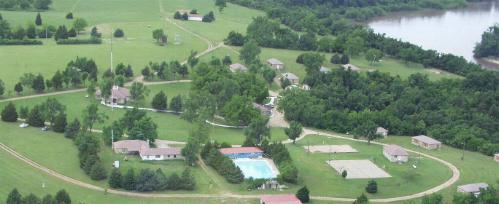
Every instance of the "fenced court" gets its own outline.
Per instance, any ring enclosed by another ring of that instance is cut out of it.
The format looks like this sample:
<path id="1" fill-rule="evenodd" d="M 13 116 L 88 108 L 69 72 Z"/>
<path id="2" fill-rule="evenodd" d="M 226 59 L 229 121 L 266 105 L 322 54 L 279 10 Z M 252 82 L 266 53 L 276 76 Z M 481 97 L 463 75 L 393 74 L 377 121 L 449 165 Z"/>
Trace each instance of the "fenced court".
<path id="1" fill-rule="evenodd" d="M 304 146 L 304 147 L 306 150 L 311 152 L 314 153 L 318 152 L 319 153 L 353 153 L 358 152 L 357 150 L 353 148 L 349 145 L 313 145 L 311 146 Z"/>
<path id="2" fill-rule="evenodd" d="M 345 170 L 347 173 L 346 179 L 359 179 L 380 178 L 387 178 L 392 176 L 380 168 L 369 160 L 331 160 L 326 162 L 332 167 L 340 174 Z"/>

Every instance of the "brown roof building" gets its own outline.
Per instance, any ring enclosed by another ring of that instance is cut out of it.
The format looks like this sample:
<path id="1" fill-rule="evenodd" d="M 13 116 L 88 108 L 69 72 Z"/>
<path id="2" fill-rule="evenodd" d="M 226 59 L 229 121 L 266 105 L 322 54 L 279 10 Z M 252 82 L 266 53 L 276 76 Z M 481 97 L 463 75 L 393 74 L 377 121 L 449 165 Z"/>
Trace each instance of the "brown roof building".
<path id="1" fill-rule="evenodd" d="M 430 150 L 434 149 L 438 149 L 441 148 L 442 143 L 439 141 L 427 136 L 423 135 L 419 135 L 419 136 L 412 137 L 411 140 L 412 144 L 425 148 Z"/>
<path id="2" fill-rule="evenodd" d="M 95 95 L 96 95 L 97 98 L 103 100 L 101 101 L 105 101 L 106 104 L 125 104 L 126 102 L 131 100 L 131 98 L 130 91 L 126 88 L 117 86 L 113 86 L 111 90 L 111 96 L 107 99 L 102 98 L 102 94 L 101 90 L 97 90 Z"/>
<path id="3" fill-rule="evenodd" d="M 235 63 L 230 65 L 229 64 L 229 68 L 232 72 L 236 73 L 234 72 L 247 72 L 248 70 L 249 69 L 245 66 L 239 63 Z"/>
<path id="4" fill-rule="evenodd" d="M 397 145 L 389 144 L 391 145 L 387 145 L 383 146 L 383 152 L 384 156 L 392 162 L 396 162 L 401 163 L 406 162 L 408 161 L 408 157 L 409 155 L 407 151 L 401 147 Z"/>

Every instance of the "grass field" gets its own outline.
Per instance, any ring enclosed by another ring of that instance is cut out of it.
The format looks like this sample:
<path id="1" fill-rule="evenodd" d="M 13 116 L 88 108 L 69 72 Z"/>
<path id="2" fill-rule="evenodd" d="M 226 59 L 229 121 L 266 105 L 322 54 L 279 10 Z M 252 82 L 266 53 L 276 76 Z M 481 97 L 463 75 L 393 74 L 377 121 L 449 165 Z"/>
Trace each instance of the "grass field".
<path id="1" fill-rule="evenodd" d="M 411 142 L 410 137 L 398 136 L 390 136 L 381 142 L 397 144 L 409 149 L 419 151 L 439 158 L 447 161 L 455 165 L 460 170 L 461 174 L 460 179 L 452 186 L 440 192 L 444 197 L 446 203 L 452 201 L 452 197 L 455 193 L 458 185 L 473 183 L 484 182 L 490 185 L 495 185 L 496 189 L 499 187 L 499 176 L 498 178 L 499 167 L 498 163 L 494 161 L 492 157 L 489 157 L 479 153 L 466 151 L 464 155 L 464 160 L 461 160 L 462 150 L 456 149 L 445 145 L 439 150 L 428 150 L 412 145 Z"/>
<path id="2" fill-rule="evenodd" d="M 113 44 L 114 58 L 115 65 L 121 62 L 132 65 L 136 75 L 140 75 L 140 70 L 150 61 L 155 62 L 177 60 L 182 61 L 187 58 L 191 50 L 201 51 L 207 48 L 206 44 L 195 36 L 191 35 L 164 20 L 160 15 L 157 0 L 138 1 L 134 0 L 113 0 L 104 2 L 95 0 L 73 1 L 55 0 L 53 9 L 41 14 L 45 24 L 54 25 L 71 25 L 71 21 L 64 19 L 65 14 L 74 7 L 74 16 L 86 19 L 90 24 L 83 36 L 88 37 L 88 30 L 96 25 L 103 34 L 103 43 L 99 45 L 56 45 L 53 39 L 43 40 L 44 45 L 38 46 L 0 46 L 0 78 L 5 82 L 8 89 L 12 91 L 14 85 L 22 74 L 28 72 L 41 73 L 47 78 L 51 77 L 58 70 L 63 70 L 68 62 L 78 56 L 93 58 L 96 62 L 101 73 L 110 66 L 110 35 L 114 28 L 122 28 L 125 33 L 125 37 L 121 39 L 115 39 Z M 28 22 L 33 22 L 37 13 L 22 11 L 0 11 L 4 19 L 8 20 L 13 27 L 17 25 L 24 25 Z M 157 46 L 152 38 L 152 29 L 163 28 L 169 38 L 170 42 L 167 46 Z M 181 36 L 182 41 L 181 45 L 173 45 L 173 39 L 176 34 Z M 26 57 L 20 57 L 20 53 Z"/>
<path id="3" fill-rule="evenodd" d="M 2 168 L 0 168 L 0 179 L 4 185 L 0 185 L 0 201 L 5 201 L 9 192 L 14 188 L 17 188 L 21 194 L 26 195 L 29 193 L 33 193 L 38 196 L 41 197 L 49 193 L 53 195 L 60 189 L 65 189 L 70 195 L 73 203 L 109 203 L 132 204 L 142 203 L 155 204 L 166 203 L 164 202 L 175 204 L 196 204 L 201 202 L 209 204 L 228 203 L 248 204 L 252 203 L 254 204 L 259 203 L 255 200 L 229 199 L 153 199 L 135 198 L 122 196 L 118 196 L 101 192 L 90 190 L 72 185 L 50 176 L 33 168 L 22 162 L 17 160 L 3 150 L 0 153 L 0 161 L 2 164 Z M 43 183 L 46 188 L 41 188 Z"/>
<path id="4" fill-rule="evenodd" d="M 323 136 L 310 136 L 298 142 L 295 146 L 291 144 L 287 145 L 292 157 L 300 172 L 300 182 L 308 187 L 314 195 L 321 196 L 356 197 L 362 193 L 367 183 L 370 179 L 344 179 L 331 167 L 325 162 L 330 159 L 337 160 L 346 160 L 369 159 L 379 167 L 382 168 L 392 176 L 391 178 L 385 178 L 375 179 L 378 184 L 378 193 L 374 195 L 367 195 L 372 198 L 382 198 L 406 195 L 417 193 L 438 185 L 450 178 L 451 174 L 450 170 L 442 164 L 436 161 L 428 159 L 423 159 L 419 160 L 411 153 L 409 162 L 402 164 L 391 163 L 382 155 L 382 146 L 334 138 L 334 139 Z M 344 144 L 349 145 L 358 150 L 358 153 L 338 153 L 334 154 L 320 153 L 307 153 L 305 147 L 309 145 L 336 144 Z M 413 169 L 412 165 L 417 163 L 417 169 Z"/>

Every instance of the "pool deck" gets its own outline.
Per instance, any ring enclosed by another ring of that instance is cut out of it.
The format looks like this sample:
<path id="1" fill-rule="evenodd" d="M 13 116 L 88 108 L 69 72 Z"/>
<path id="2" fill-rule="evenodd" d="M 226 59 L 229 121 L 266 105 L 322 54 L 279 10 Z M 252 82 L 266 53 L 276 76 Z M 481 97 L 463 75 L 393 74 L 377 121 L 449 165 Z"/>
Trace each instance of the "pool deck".
<path id="1" fill-rule="evenodd" d="M 277 167 L 273 161 L 272 159 L 261 157 L 257 158 L 246 158 L 232 159 L 235 160 L 245 160 L 262 161 L 266 161 L 266 162 L 269 166 L 272 171 L 276 177 L 277 179 L 277 177 L 280 173 Z"/>

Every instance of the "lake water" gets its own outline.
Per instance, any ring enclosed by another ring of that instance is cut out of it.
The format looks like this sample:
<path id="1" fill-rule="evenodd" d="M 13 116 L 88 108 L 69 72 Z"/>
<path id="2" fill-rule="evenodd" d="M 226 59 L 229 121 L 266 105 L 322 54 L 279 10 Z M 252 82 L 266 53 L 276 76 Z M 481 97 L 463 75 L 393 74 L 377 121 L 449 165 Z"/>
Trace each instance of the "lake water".
<path id="1" fill-rule="evenodd" d="M 475 3 L 466 8 L 444 11 L 405 12 L 398 13 L 388 16 L 377 18 L 369 23 L 369 27 L 378 33 L 384 33 L 388 36 L 410 42 L 414 44 L 419 45 L 426 49 L 432 49 L 440 52 L 453 54 L 462 56 L 468 60 L 477 62 L 490 67 L 491 65 L 477 59 L 473 59 L 473 48 L 481 39 L 481 35 L 489 27 L 499 22 L 499 1 Z M 497 69 L 497 66 L 492 67 Z"/>

